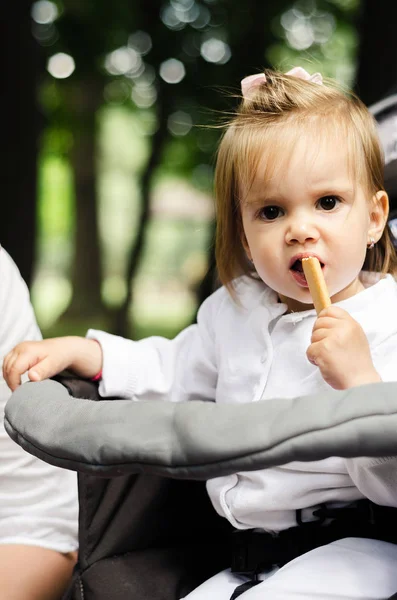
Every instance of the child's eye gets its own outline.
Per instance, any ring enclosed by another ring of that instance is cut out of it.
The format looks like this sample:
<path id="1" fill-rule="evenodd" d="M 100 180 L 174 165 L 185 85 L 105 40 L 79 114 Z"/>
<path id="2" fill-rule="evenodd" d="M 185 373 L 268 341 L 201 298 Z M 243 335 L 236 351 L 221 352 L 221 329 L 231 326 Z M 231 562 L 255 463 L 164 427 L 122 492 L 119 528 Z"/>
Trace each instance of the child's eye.
<path id="1" fill-rule="evenodd" d="M 266 206 L 261 209 L 259 213 L 260 218 L 264 220 L 270 221 L 276 219 L 283 214 L 283 213 L 282 209 L 276 206 Z"/>
<path id="2" fill-rule="evenodd" d="M 318 201 L 318 207 L 325 211 L 330 211 L 334 209 L 340 202 L 340 200 L 335 196 L 327 196 L 320 198 Z"/>

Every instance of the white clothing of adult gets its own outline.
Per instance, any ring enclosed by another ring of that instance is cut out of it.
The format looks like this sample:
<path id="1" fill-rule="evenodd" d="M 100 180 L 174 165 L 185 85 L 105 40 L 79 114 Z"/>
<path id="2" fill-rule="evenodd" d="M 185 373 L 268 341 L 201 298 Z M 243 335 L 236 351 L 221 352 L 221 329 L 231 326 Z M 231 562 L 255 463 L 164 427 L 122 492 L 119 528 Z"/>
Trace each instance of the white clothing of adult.
<path id="1" fill-rule="evenodd" d="M 154 337 L 135 342 L 90 329 L 87 336 L 99 340 L 103 351 L 103 376 L 99 390 L 102 396 L 117 396 L 138 400 L 155 399 L 179 402 L 192 399 L 234 403 L 244 403 L 280 397 L 293 397 L 317 393 L 329 388 L 317 367 L 309 363 L 306 354 L 316 316 L 314 309 L 302 312 L 287 314 L 287 306 L 279 302 L 277 294 L 259 281 L 242 276 L 236 283 L 236 298 L 232 299 L 226 288 L 220 288 L 205 301 L 199 310 L 197 323 L 187 328 L 173 340 Z M 313 510 L 321 504 L 344 503 L 367 497 L 380 505 L 397 506 L 397 457 L 344 459 L 332 456 L 322 461 L 296 462 L 270 469 L 240 473 L 208 480 L 207 491 L 217 512 L 239 529 L 259 528 L 271 531 L 279 531 L 296 525 L 296 509 L 302 509 L 303 520 L 313 520 Z M 393 277 L 361 273 L 365 289 L 353 297 L 338 303 L 356 319 L 366 333 L 375 367 L 384 381 L 397 380 L 397 284 Z M 387 557 L 393 555 L 394 576 L 391 582 L 397 592 L 397 551 L 394 545 L 376 542 L 382 546 Z M 330 563 L 335 543 L 326 550 L 319 549 L 312 552 L 325 552 Z M 254 599 L 265 583 L 250 591 L 245 597 Z M 287 569 L 290 574 L 292 567 L 287 565 L 271 581 L 277 581 Z M 192 598 L 221 598 L 220 594 L 197 596 L 193 592 Z M 268 595 L 266 599 L 289 598 L 293 595 Z M 301 565 L 305 562 L 301 557 L 292 563 Z M 340 595 L 337 590 L 334 598 L 357 597 Z M 323 598 L 309 593 L 300 597 Z M 358 596 L 357 598 L 376 598 L 381 596 Z M 329 592 L 327 582 L 325 592 Z"/>
<path id="2" fill-rule="evenodd" d="M 77 550 L 78 512 L 77 482 L 75 473 L 48 465 L 27 453 L 9 438 L 3 426 L 5 404 L 11 393 L 3 378 L 0 367 L 0 405 L 1 415 L 0 440 L 0 544 L 16 544 L 36 546 L 57 551 L 62 554 Z M 4 356 L 18 343 L 28 340 L 40 340 L 41 336 L 30 301 L 28 289 L 12 259 L 2 247 L 0 253 L 0 347 L 1 367 Z"/>

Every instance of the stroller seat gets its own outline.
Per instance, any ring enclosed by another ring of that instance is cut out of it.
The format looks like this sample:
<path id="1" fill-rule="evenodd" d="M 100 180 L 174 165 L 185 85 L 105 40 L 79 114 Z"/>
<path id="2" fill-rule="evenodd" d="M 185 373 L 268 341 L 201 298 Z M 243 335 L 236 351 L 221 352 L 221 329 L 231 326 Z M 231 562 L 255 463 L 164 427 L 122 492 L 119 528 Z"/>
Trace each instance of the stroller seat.
<path id="1" fill-rule="evenodd" d="M 68 379 L 23 384 L 12 396 L 6 407 L 5 427 L 12 438 L 29 452 L 46 462 L 78 471 L 80 508 L 79 527 L 79 561 L 64 600 L 176 600 L 183 597 L 212 574 L 230 565 L 230 546 L 231 526 L 215 512 L 206 496 L 205 479 L 240 471 L 259 469 L 286 463 L 293 460 L 308 461 L 334 456 L 388 456 L 397 454 L 397 383 L 382 383 L 292 399 L 278 399 L 246 405 L 193 402 L 178 404 L 155 402 L 138 403 L 125 400 L 100 400 L 95 383 Z M 298 417 L 305 413 L 304 422 Z"/>

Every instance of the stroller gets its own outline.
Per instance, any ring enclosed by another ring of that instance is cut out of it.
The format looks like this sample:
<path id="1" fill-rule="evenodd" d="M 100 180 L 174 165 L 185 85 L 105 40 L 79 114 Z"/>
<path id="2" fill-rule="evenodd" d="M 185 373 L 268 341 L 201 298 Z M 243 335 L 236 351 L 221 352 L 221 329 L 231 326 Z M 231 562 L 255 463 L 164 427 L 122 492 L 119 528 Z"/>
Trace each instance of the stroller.
<path id="1" fill-rule="evenodd" d="M 52 464 L 78 471 L 80 508 L 79 523 L 79 558 L 71 584 L 63 600 L 179 600 L 212 575 L 231 564 L 231 547 L 234 534 L 230 525 L 215 513 L 207 497 L 204 481 L 213 477 L 285 464 L 293 460 L 304 461 L 319 460 L 331 456 L 389 456 L 397 454 L 397 383 L 375 384 L 338 392 L 331 390 L 313 397 L 269 400 L 250 404 L 217 404 L 199 401 L 177 404 L 157 401 L 140 403 L 117 399 L 98 401 L 96 384 L 72 379 L 25 384 L 16 390 L 6 406 L 5 427 L 11 437 L 30 453 Z M 394 509 L 388 509 L 388 518 L 381 532 L 381 539 L 397 539 L 397 516 Z M 378 537 L 378 524 L 374 521 L 374 537 Z"/>
<path id="2" fill-rule="evenodd" d="M 5 427 L 12 438 L 30 453 L 52 464 L 78 471 L 80 511 L 79 520 L 79 560 L 63 600 L 179 600 L 210 576 L 231 565 L 231 547 L 234 533 L 230 524 L 216 514 L 207 497 L 204 481 L 213 477 L 300 461 L 320 460 L 332 456 L 388 456 L 397 454 L 397 383 L 384 383 L 338 392 L 332 391 L 313 397 L 273 400 L 246 405 L 217 405 L 207 402 L 192 402 L 181 404 L 150 402 L 136 403 L 118 399 L 101 400 L 95 383 L 68 377 L 59 377 L 54 380 L 22 385 L 12 396 L 6 407 Z M 370 108 L 377 119 L 386 157 L 386 186 L 392 201 L 390 227 L 397 239 L 397 95 L 393 95 Z M 391 535 L 397 540 L 397 513 L 387 522 Z"/>

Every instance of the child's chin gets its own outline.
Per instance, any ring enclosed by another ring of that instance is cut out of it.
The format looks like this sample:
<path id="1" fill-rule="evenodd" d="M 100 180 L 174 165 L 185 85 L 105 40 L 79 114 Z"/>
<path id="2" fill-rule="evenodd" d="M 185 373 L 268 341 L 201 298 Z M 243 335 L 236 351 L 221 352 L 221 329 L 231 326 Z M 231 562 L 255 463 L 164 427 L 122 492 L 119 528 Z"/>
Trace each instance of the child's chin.
<path id="1" fill-rule="evenodd" d="M 288 297 L 284 295 L 279 295 L 280 301 L 288 305 L 290 311 L 295 312 L 301 312 L 313 309 L 313 302 L 309 292 L 303 294 L 294 294 Z"/>

